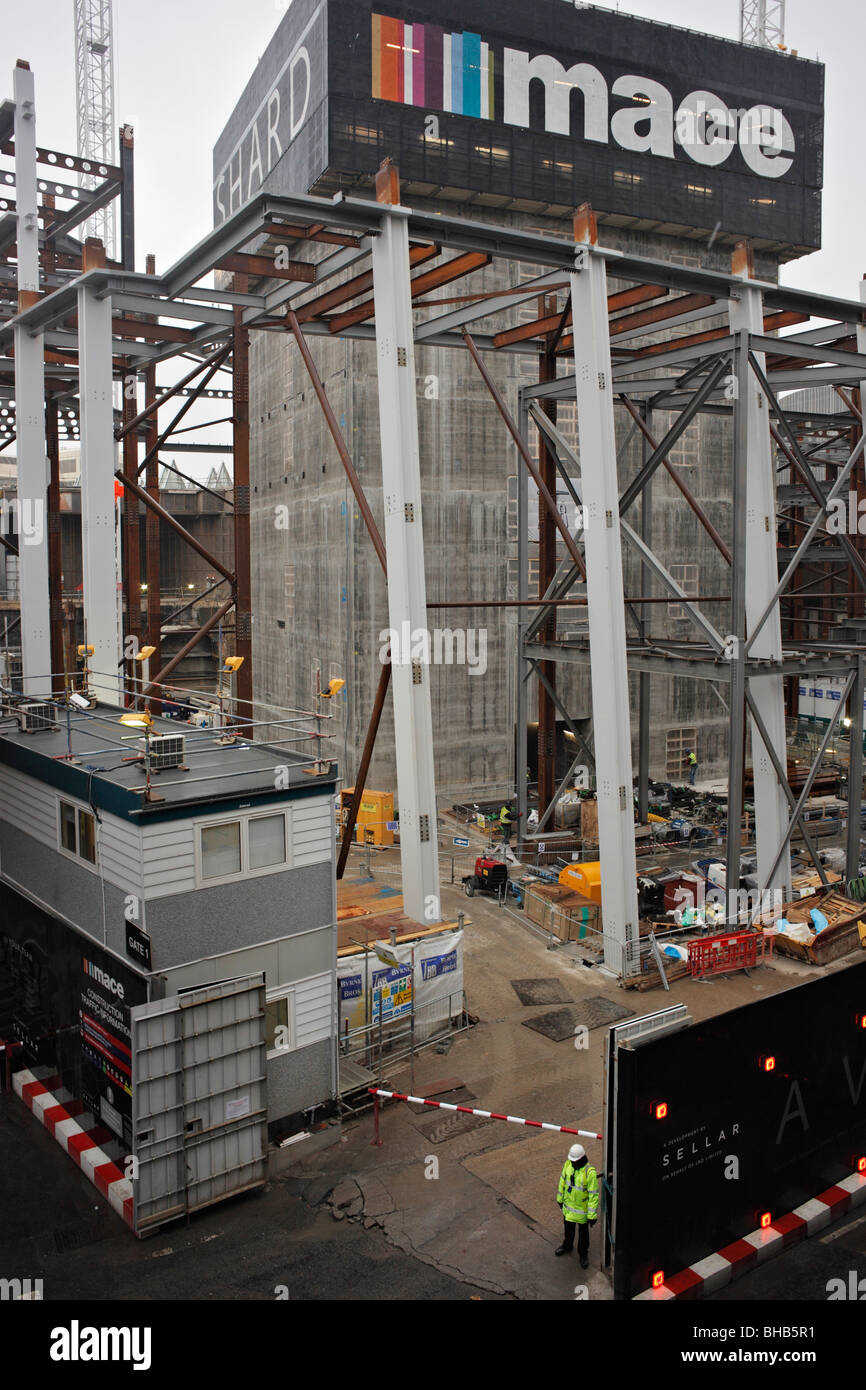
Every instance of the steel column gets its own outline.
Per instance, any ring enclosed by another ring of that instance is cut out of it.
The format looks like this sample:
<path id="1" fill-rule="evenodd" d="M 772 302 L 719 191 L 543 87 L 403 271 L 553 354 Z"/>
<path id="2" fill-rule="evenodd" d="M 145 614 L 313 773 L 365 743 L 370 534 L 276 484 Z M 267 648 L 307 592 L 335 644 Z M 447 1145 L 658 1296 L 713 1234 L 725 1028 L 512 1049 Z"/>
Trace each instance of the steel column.
<path id="1" fill-rule="evenodd" d="M 756 658 L 782 659 L 781 623 L 778 602 L 759 633 L 754 630 L 778 585 L 775 473 L 769 429 L 769 404 L 746 359 L 738 361 L 736 413 L 744 417 L 743 435 L 746 449 L 745 478 L 745 530 L 740 540 L 745 548 L 745 606 L 746 628 L 748 650 Z M 771 880 L 768 876 L 788 821 L 786 799 L 755 719 L 750 719 L 758 874 L 760 889 L 772 890 L 777 887 L 790 897 L 791 880 L 790 857 L 787 845 Z M 783 677 L 778 674 L 749 678 L 748 688 L 779 761 L 785 767 L 787 756 Z M 743 283 L 729 303 L 729 319 L 733 333 L 753 335 L 763 333 L 763 307 L 761 290 L 752 280 L 752 267 L 744 246 L 734 252 L 733 267 Z M 764 354 L 756 355 L 761 372 L 765 370 Z M 736 698 L 731 705 L 732 717 L 739 717 Z"/>
<path id="2" fill-rule="evenodd" d="M 617 474 L 605 260 L 589 253 L 598 236 L 591 210 L 582 208 L 575 221 L 575 241 L 585 243 L 577 249 L 571 285 L 574 325 L 575 378 L 579 428 L 590 644 L 592 654 L 591 675 L 601 870 L 605 964 L 625 977 L 640 968 L 628 675 Z"/>
<path id="3" fill-rule="evenodd" d="M 80 352 L 80 400 L 82 541 L 85 642 L 94 651 L 87 664 L 93 670 L 92 687 L 99 698 L 111 704 L 119 700 L 119 664 L 121 660 L 115 515 L 115 457 L 110 296 L 101 297 L 84 283 L 77 291 Z M 104 257 L 101 247 L 85 247 L 85 269 L 95 268 L 87 263 L 88 252 L 97 261 Z"/>
<path id="4" fill-rule="evenodd" d="M 407 213 L 383 201 L 395 197 L 394 178 L 386 190 L 380 177 L 378 190 L 382 204 L 381 229 L 372 251 L 374 282 L 381 446 L 390 627 L 402 637 L 397 661 L 392 649 L 392 677 L 404 909 L 408 917 L 423 924 L 441 920 L 430 676 L 429 664 L 411 661 L 411 653 L 402 649 L 403 632 L 427 631 L 426 594 L 421 507 L 421 487 Z"/>
<path id="5" fill-rule="evenodd" d="M 18 557 L 20 594 L 23 691 L 32 694 L 49 689 L 51 666 L 49 568 L 45 515 L 49 482 L 44 415 L 44 350 L 42 333 L 32 334 L 17 325 L 14 331 L 17 456 Z M 14 70 L 16 200 L 17 204 L 17 276 L 19 312 L 39 299 L 39 239 L 37 215 L 37 186 L 34 75 L 21 61 Z"/>

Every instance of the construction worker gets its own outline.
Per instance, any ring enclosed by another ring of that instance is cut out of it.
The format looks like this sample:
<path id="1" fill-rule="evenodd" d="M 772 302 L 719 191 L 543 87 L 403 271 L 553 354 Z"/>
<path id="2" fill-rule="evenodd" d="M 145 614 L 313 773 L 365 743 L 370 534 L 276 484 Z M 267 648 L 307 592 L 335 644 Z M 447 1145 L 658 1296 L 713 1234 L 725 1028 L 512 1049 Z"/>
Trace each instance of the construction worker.
<path id="1" fill-rule="evenodd" d="M 500 810 L 499 821 L 503 844 L 509 846 L 513 819 L 509 808 L 505 803 Z"/>
<path id="2" fill-rule="evenodd" d="M 554 1251 L 557 1256 L 572 1252 L 574 1244 L 574 1229 L 578 1226 L 578 1252 L 581 1268 L 586 1269 L 588 1265 L 589 1229 L 596 1224 L 598 1213 L 599 1188 L 596 1169 L 589 1164 L 583 1146 L 577 1142 L 570 1149 L 560 1177 L 557 1200 L 562 1211 L 564 1226 L 563 1243 Z"/>
<path id="3" fill-rule="evenodd" d="M 696 773 L 698 764 L 698 760 L 695 751 L 693 750 L 688 753 L 689 779 L 689 784 L 694 787 Z"/>

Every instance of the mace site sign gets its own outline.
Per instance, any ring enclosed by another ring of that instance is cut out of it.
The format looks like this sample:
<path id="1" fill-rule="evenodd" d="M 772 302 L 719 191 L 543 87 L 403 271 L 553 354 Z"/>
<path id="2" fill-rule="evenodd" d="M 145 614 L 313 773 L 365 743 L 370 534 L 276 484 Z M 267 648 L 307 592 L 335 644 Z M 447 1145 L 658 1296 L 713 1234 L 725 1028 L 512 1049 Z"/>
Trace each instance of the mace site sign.
<path id="1" fill-rule="evenodd" d="M 276 193 L 328 191 L 374 173 L 382 158 L 391 155 L 415 198 L 454 189 L 503 206 L 569 211 L 587 200 L 600 212 L 668 229 L 703 229 L 801 248 L 820 245 L 824 68 L 817 63 L 603 10 L 575 6 L 568 0 L 537 0 L 531 8 L 513 0 L 419 1 L 294 0 L 215 149 L 214 212 L 218 223 L 263 188 Z"/>

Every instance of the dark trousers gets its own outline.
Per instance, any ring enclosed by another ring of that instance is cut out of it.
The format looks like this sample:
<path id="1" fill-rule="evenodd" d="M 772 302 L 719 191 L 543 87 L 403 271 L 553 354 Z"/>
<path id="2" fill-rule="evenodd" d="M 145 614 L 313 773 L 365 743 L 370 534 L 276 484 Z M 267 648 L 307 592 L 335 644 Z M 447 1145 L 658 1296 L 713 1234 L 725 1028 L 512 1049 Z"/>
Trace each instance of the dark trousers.
<path id="1" fill-rule="evenodd" d="M 580 1223 L 572 1222 L 564 1219 L 564 1234 L 563 1243 L 568 1251 L 573 1250 L 575 1230 L 577 1231 L 578 1241 L 578 1254 L 582 1259 L 587 1257 L 589 1246 L 589 1222 Z"/>
<path id="2" fill-rule="evenodd" d="M 512 823 L 504 823 L 500 822 L 500 828 L 503 842 L 506 846 L 510 845 L 510 841 L 512 828 Z"/>

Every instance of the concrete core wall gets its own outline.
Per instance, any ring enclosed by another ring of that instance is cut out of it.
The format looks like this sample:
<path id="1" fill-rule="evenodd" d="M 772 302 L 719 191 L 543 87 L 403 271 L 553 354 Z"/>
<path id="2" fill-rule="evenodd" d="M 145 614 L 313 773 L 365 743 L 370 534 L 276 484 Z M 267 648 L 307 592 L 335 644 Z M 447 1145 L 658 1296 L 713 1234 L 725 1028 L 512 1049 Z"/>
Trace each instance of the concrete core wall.
<path id="1" fill-rule="evenodd" d="M 354 778 L 380 672 L 380 653 L 389 626 L 385 581 L 291 334 L 254 333 L 250 361 L 252 571 L 255 698 L 312 710 L 318 666 L 323 688 L 334 675 L 347 681 L 334 706 L 334 745 L 347 786 Z M 507 504 L 519 462 L 516 450 L 468 353 L 461 349 L 415 348 L 428 602 L 473 598 L 498 600 L 517 597 L 516 511 Z M 499 609 L 432 610 L 428 627 L 486 630 L 486 671 L 476 647 L 476 675 L 468 664 L 431 667 L 437 790 L 440 803 L 513 790 L 517 612 Z M 383 523 L 375 343 L 313 336 L 307 339 L 380 529 Z M 703 776 L 725 770 L 727 715 L 716 693 L 696 680 L 652 678 L 651 775 L 680 775 L 679 752 L 696 745 Z M 729 594 L 730 570 L 662 467 L 652 483 L 652 539 L 655 550 L 690 592 Z M 671 458 L 723 537 L 730 537 L 732 423 L 719 416 L 702 416 L 686 430 Z M 729 269 L 730 247 L 602 227 L 603 244 L 696 267 Z M 487 364 L 512 413 L 517 414 L 519 388 L 539 380 L 538 354 L 487 353 Z M 444 288 L 435 297 L 502 289 L 533 277 L 534 265 L 494 266 Z M 396 790 L 391 697 L 382 718 L 368 786 Z M 559 665 L 558 686 L 573 717 L 590 715 L 589 672 Z M 495 212 L 489 220 L 569 238 L 569 225 L 534 215 Z M 689 636 L 692 624 L 657 604 L 646 610 L 653 635 Z M 635 434 L 619 464 L 622 487 L 641 464 L 641 443 Z M 475 326 L 483 333 L 538 316 L 534 299 L 504 321 L 484 320 Z M 575 405 L 559 405 L 559 427 L 572 445 L 578 446 Z M 705 610 L 720 632 L 728 631 L 729 606 L 715 603 Z M 625 592 L 639 593 L 639 568 L 626 556 Z M 622 444 L 632 423 L 621 409 L 617 411 L 617 439 Z M 759 258 L 758 277 L 776 280 L 776 262 Z M 537 545 L 530 544 L 530 595 L 536 593 Z M 658 411 L 651 423 L 659 439 L 673 418 Z M 574 609 L 561 611 L 559 630 L 581 623 Z M 636 717 L 638 677 L 633 676 L 631 695 Z M 638 732 L 633 718 L 635 770 Z M 638 525 L 639 503 L 629 517 Z"/>

